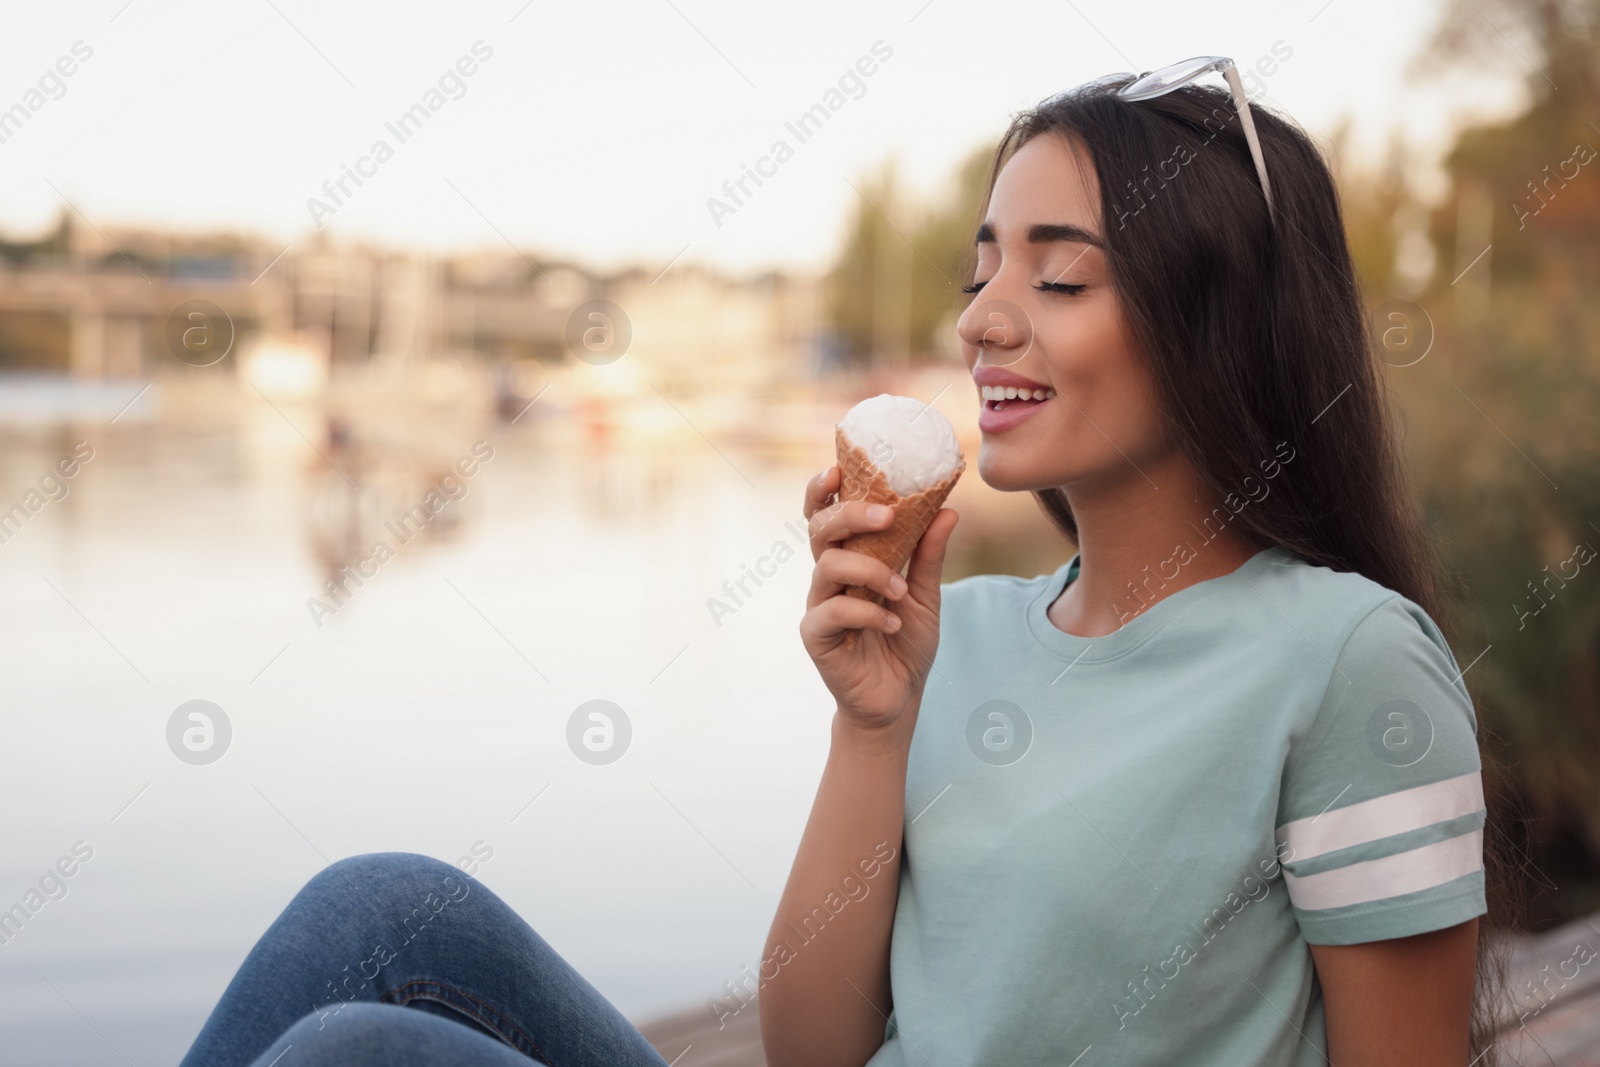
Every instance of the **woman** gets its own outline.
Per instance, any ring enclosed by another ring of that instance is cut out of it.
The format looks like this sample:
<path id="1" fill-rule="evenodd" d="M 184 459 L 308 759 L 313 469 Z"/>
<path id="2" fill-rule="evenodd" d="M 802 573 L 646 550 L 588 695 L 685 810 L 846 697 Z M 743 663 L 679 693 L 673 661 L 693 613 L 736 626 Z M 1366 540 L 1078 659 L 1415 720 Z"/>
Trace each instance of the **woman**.
<path id="1" fill-rule="evenodd" d="M 837 497 L 838 468 L 814 477 L 805 494 L 816 565 L 801 634 L 836 702 L 830 756 L 760 967 L 762 1030 L 770 1064 L 1347 1064 L 1461 1065 L 1480 1053 L 1482 1025 L 1469 1032 L 1485 885 L 1480 849 L 1484 816 L 1472 704 L 1439 627 L 1426 543 L 1400 487 L 1332 182 L 1313 145 L 1282 119 L 1249 113 L 1233 74 L 1234 96 L 1189 84 L 1143 100 L 1123 92 L 1132 76 L 1098 82 L 1020 115 L 997 150 L 961 339 L 982 405 L 979 473 L 996 489 L 1032 492 L 1080 551 L 1050 576 L 939 581 L 955 512 L 937 515 L 903 577 L 838 543 L 893 516 Z M 663 1064 L 637 1032 L 490 890 L 435 860 L 389 853 L 340 861 L 313 879 L 252 950 L 184 1065 Z M 842 594 L 851 584 L 883 594 L 884 608 Z"/>
<path id="2" fill-rule="evenodd" d="M 1421 527 L 1401 485 L 1332 178 L 1302 132 L 1271 114 L 1251 115 L 1232 72 L 1233 93 L 1176 83 L 1219 65 L 1201 62 L 1142 80 L 1108 78 L 1018 116 L 997 149 L 959 338 L 982 401 L 979 473 L 995 489 L 1031 492 L 1080 551 L 1052 574 L 1031 580 L 986 575 L 940 586 L 941 564 L 957 515 L 937 515 L 903 578 L 839 542 L 891 520 L 862 501 L 837 502 L 837 467 L 811 481 L 806 499 L 817 563 L 801 635 L 838 705 L 822 783 L 769 939 L 760 1014 L 770 1064 L 915 1064 L 1456 1065 L 1487 1062 L 1483 1013 L 1473 1022 L 1479 917 L 1485 914 L 1484 809 L 1473 705 L 1433 613 L 1438 602 Z M 840 880 L 887 842 L 897 850 L 881 891 L 838 906 Z M 875 590 L 885 607 L 840 594 L 850 585 Z"/>

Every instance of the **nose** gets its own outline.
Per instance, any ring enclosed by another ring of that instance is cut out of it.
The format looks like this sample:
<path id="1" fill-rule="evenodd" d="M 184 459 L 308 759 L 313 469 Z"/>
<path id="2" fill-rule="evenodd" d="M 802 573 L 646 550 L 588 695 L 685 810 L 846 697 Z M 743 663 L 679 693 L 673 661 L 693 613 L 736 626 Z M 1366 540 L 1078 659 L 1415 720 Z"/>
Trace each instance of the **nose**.
<path id="1" fill-rule="evenodd" d="M 958 320 L 957 333 L 964 344 L 976 350 L 978 355 L 992 365 L 1005 365 L 1015 362 L 1030 346 L 1033 334 L 1031 319 L 1021 307 L 1001 297 L 985 298 L 980 294 Z"/>

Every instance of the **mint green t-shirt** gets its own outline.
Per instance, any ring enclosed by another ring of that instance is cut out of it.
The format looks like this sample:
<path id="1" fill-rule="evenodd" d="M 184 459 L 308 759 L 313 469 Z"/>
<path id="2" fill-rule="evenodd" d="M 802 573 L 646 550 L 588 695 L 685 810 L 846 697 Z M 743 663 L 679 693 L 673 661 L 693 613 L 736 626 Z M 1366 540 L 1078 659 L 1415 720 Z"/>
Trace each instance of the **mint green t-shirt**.
<path id="1" fill-rule="evenodd" d="M 1231 573 L 1177 590 L 1103 637 L 1085 639 L 1056 629 L 1045 612 L 1076 571 L 1076 556 L 1052 575 L 971 577 L 944 586 L 940 639 L 910 748 L 901 878 L 891 946 L 892 1013 L 871 1067 L 997 1067 L 1183 1063 L 1187 1067 L 1326 1067 L 1325 1009 L 1308 944 L 1348 944 L 1401 937 L 1462 923 L 1486 912 L 1481 846 L 1484 811 L 1474 713 L 1457 661 L 1432 620 L 1413 602 L 1359 575 L 1333 571 L 1271 546 Z"/>

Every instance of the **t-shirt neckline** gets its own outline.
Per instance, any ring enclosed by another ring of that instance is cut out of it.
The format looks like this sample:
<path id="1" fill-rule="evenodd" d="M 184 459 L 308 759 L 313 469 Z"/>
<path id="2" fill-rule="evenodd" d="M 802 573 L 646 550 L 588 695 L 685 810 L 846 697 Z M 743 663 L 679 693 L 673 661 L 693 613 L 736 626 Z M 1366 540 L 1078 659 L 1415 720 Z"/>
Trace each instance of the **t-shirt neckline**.
<path id="1" fill-rule="evenodd" d="M 1159 600 L 1109 634 L 1091 638 L 1070 634 L 1057 628 L 1047 617 L 1048 609 L 1069 582 L 1078 576 L 1081 553 L 1077 553 L 1054 572 L 1027 607 L 1028 626 L 1035 640 L 1048 652 L 1076 663 L 1096 663 L 1123 656 L 1145 644 L 1177 616 L 1195 603 L 1215 593 L 1244 583 L 1269 564 L 1290 560 L 1291 554 L 1276 546 L 1266 546 L 1233 571 L 1190 585 Z"/>

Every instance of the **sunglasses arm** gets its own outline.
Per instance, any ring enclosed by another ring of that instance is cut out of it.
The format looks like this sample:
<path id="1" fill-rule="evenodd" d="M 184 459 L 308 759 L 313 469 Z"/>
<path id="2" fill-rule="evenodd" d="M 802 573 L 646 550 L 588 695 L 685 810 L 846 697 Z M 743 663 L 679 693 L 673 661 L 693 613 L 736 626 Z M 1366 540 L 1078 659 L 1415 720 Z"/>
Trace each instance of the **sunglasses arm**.
<path id="1" fill-rule="evenodd" d="M 1231 89 L 1269 209 L 1273 209 L 1273 199 L 1259 140 L 1246 95 L 1236 67 L 1231 61 L 1222 71 Z"/>

